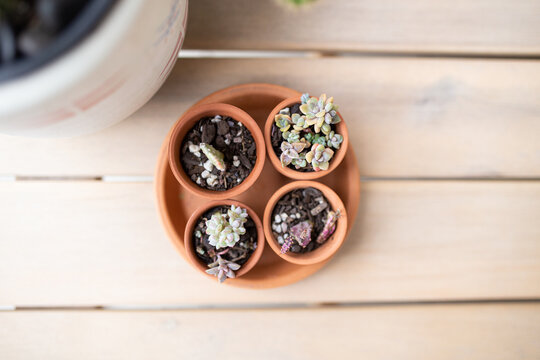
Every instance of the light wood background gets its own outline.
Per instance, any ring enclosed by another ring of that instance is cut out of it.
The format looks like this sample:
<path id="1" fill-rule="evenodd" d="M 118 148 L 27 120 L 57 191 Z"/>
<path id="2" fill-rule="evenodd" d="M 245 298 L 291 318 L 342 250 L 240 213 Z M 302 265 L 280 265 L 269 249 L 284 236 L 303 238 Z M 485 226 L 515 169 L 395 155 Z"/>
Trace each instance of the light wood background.
<path id="1" fill-rule="evenodd" d="M 66 359 L 229 358 L 286 359 L 343 358 L 540 359 L 540 61 L 540 0 L 478 1 L 319 0 L 303 10 L 291 10 L 274 1 L 224 0 L 191 0 L 186 43 L 174 71 L 155 97 L 128 120 L 96 134 L 73 139 L 39 140 L 0 136 L 0 310 L 0 359 Z M 155 205 L 152 178 L 159 148 L 172 123 L 195 101 L 219 88 L 247 82 L 270 82 L 317 94 L 324 92 L 334 95 L 347 122 L 363 180 L 360 209 L 350 237 L 335 258 L 317 274 L 292 286 L 263 291 L 230 288 L 204 279 L 175 252 L 160 224 Z"/>

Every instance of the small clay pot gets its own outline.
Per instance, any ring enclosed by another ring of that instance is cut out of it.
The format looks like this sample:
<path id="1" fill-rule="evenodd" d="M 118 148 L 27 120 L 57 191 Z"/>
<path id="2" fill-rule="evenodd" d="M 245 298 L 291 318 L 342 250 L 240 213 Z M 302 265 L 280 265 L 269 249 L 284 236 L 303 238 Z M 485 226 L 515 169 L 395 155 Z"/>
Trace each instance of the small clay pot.
<path id="1" fill-rule="evenodd" d="M 186 225 L 184 235 L 184 244 L 188 260 L 193 266 L 207 276 L 215 279 L 215 276 L 210 275 L 205 272 L 209 267 L 197 257 L 193 244 L 192 237 L 193 231 L 200 217 L 206 212 L 214 207 L 234 205 L 245 209 L 255 224 L 257 231 L 257 247 L 245 264 L 243 264 L 239 270 L 235 272 L 236 277 L 240 277 L 248 272 L 257 264 L 263 253 L 265 242 L 263 227 L 260 219 L 252 208 L 240 202 L 232 200 L 220 200 L 216 201 L 211 201 L 200 207 L 191 215 Z"/>
<path id="2" fill-rule="evenodd" d="M 339 149 L 335 150 L 334 156 L 332 158 L 329 163 L 329 168 L 326 170 L 307 172 L 303 172 L 287 167 L 282 166 L 279 156 L 276 154 L 272 146 L 271 137 L 272 126 L 275 120 L 275 116 L 284 108 L 290 107 L 297 103 L 301 103 L 301 96 L 286 99 L 277 105 L 269 115 L 266 121 L 264 131 L 264 138 L 267 150 L 268 156 L 274 168 L 282 174 L 290 178 L 298 180 L 310 180 L 317 179 L 329 174 L 338 167 L 344 158 L 348 148 L 349 140 L 348 131 L 344 119 L 338 111 L 338 116 L 342 119 L 339 123 L 335 124 L 335 132 L 343 136 L 343 141 Z"/>
<path id="3" fill-rule="evenodd" d="M 232 105 L 220 103 L 212 103 L 193 107 L 183 114 L 173 127 L 171 133 L 168 150 L 168 159 L 170 167 L 175 177 L 182 186 L 195 195 L 214 200 L 221 200 L 237 196 L 249 189 L 256 181 L 263 169 L 266 155 L 264 140 L 261 130 L 253 118 L 243 110 Z M 187 175 L 182 166 L 180 158 L 180 148 L 184 138 L 187 133 L 201 118 L 216 115 L 227 116 L 242 123 L 250 132 L 256 144 L 256 162 L 250 174 L 240 184 L 226 191 L 215 191 L 206 189 L 199 186 Z"/>
<path id="4" fill-rule="evenodd" d="M 277 190 L 270 198 L 265 208 L 263 220 L 264 232 L 268 243 L 274 252 L 283 259 L 289 262 L 300 265 L 310 265 L 324 261 L 334 255 L 341 246 L 345 240 L 347 232 L 347 212 L 344 204 L 337 194 L 329 187 L 321 183 L 313 181 L 296 181 L 287 184 Z M 281 198 L 288 193 L 296 189 L 312 187 L 321 191 L 328 201 L 330 206 L 334 211 L 339 209 L 341 214 L 336 223 L 336 230 L 326 242 L 319 247 L 309 252 L 300 254 L 288 252 L 284 254 L 281 253 L 281 246 L 273 234 L 271 226 L 274 207 Z"/>

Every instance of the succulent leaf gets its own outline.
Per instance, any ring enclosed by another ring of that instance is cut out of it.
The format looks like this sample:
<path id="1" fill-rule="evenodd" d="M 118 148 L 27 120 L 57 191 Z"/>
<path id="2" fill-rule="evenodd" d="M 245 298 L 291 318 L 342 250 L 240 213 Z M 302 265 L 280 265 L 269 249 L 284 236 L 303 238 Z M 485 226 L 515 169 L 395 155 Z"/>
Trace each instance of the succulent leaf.
<path id="1" fill-rule="evenodd" d="M 217 257 L 217 262 L 210 264 L 211 268 L 207 269 L 206 273 L 213 275 L 217 277 L 220 283 L 224 282 L 228 278 L 234 278 L 235 276 L 234 271 L 238 270 L 241 266 L 235 263 L 224 259 L 219 255 Z"/>
<path id="2" fill-rule="evenodd" d="M 224 160 L 224 154 L 219 151 L 212 146 L 212 145 L 204 143 L 200 143 L 199 147 L 204 154 L 210 161 L 215 167 L 221 171 L 225 171 L 226 170 L 226 166 Z"/>
<path id="3" fill-rule="evenodd" d="M 304 248 L 308 245 L 311 240 L 311 234 L 313 226 L 312 222 L 308 221 L 304 221 L 295 225 L 290 228 L 290 233 L 293 238 L 298 242 L 298 244 Z"/>

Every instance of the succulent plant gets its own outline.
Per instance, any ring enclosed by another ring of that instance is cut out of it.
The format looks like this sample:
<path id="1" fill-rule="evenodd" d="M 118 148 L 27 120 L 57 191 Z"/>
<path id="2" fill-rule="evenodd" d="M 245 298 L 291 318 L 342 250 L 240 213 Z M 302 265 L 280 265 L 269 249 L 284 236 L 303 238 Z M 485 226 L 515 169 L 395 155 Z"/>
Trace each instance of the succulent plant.
<path id="1" fill-rule="evenodd" d="M 219 212 L 214 213 L 209 220 L 206 221 L 206 234 L 210 235 L 208 240 L 210 244 L 217 249 L 234 246 L 240 239 L 240 235 L 244 235 L 246 231 L 243 226 L 247 219 L 247 210 L 232 205 L 226 215 Z"/>
<path id="2" fill-rule="evenodd" d="M 224 282 L 228 278 L 234 278 L 235 276 L 234 271 L 237 271 L 240 267 L 240 265 L 230 261 L 223 259 L 219 254 L 217 257 L 217 261 L 213 263 L 208 265 L 210 268 L 206 270 L 206 273 L 213 275 L 217 277 L 220 283 Z"/>
<path id="3" fill-rule="evenodd" d="M 199 145 L 200 149 L 208 159 L 215 167 L 221 171 L 225 171 L 226 170 L 226 166 L 224 160 L 224 154 L 213 147 L 212 145 L 204 143 L 200 143 Z"/>
<path id="4" fill-rule="evenodd" d="M 233 231 L 235 233 L 239 235 L 243 235 L 247 232 L 243 226 L 247 219 L 248 215 L 246 210 L 231 204 L 231 208 L 227 211 L 227 215 L 229 218 L 229 224 Z"/>
<path id="5" fill-rule="evenodd" d="M 301 154 L 300 153 L 300 157 L 295 159 L 292 159 L 291 164 L 294 165 L 296 169 L 298 169 L 303 168 L 307 166 L 307 162 L 305 159 L 305 155 Z"/>
<path id="6" fill-rule="evenodd" d="M 281 150 L 282 152 L 280 156 L 280 160 L 283 167 L 287 166 L 295 160 L 299 160 L 300 161 L 295 161 L 294 165 L 300 165 L 304 157 L 299 154 L 306 148 L 307 144 L 306 142 L 298 141 L 300 142 L 290 143 L 285 141 L 281 143 Z"/>
<path id="7" fill-rule="evenodd" d="M 313 227 L 313 223 L 309 221 L 304 221 L 295 225 L 290 228 L 290 233 L 293 238 L 298 242 L 298 244 L 304 248 L 310 243 L 311 239 L 311 234 Z"/>
<path id="8" fill-rule="evenodd" d="M 321 145 L 326 146 L 326 137 L 319 134 L 309 133 L 304 136 L 306 140 L 312 144 L 313 144 L 317 143 Z"/>
<path id="9" fill-rule="evenodd" d="M 300 142 L 300 135 L 298 131 L 294 130 L 291 131 L 287 131 L 283 132 L 282 137 L 283 135 L 284 140 L 290 143 Z"/>
<path id="10" fill-rule="evenodd" d="M 310 126 L 306 123 L 306 117 L 302 115 L 296 113 L 292 115 L 291 120 L 294 129 L 298 131 L 300 131 Z"/>
<path id="11" fill-rule="evenodd" d="M 280 113 L 275 116 L 275 122 L 276 126 L 280 129 L 281 132 L 285 132 L 290 128 L 292 121 L 290 115 Z"/>
<path id="12" fill-rule="evenodd" d="M 323 229 L 319 235 L 316 240 L 317 243 L 321 244 L 325 242 L 334 232 L 336 228 L 336 224 L 337 220 L 340 216 L 340 211 L 339 209 L 336 211 L 330 211 L 328 212 L 328 216 L 326 220 L 325 225 Z"/>
<path id="13" fill-rule="evenodd" d="M 285 238 L 280 250 L 281 254 L 283 254 L 287 253 L 290 249 L 294 240 L 292 236 L 289 236 Z"/>
<path id="14" fill-rule="evenodd" d="M 314 125 L 314 129 L 316 133 L 319 133 L 324 124 L 326 124 L 325 129 L 329 134 L 330 124 L 336 124 L 341 120 L 337 114 L 337 106 L 333 104 L 333 97 L 327 98 L 326 94 L 322 94 L 319 98 L 313 97 L 309 98 L 309 95 L 305 94 L 302 97 L 302 104 L 300 107 L 300 111 L 305 115 L 307 125 Z"/>
<path id="15" fill-rule="evenodd" d="M 307 162 L 310 163 L 315 171 L 326 170 L 329 168 L 329 162 L 335 152 L 331 149 L 317 143 L 313 144 L 311 149 L 305 156 Z"/>
<path id="16" fill-rule="evenodd" d="M 336 149 L 339 149 L 341 144 L 343 141 L 343 136 L 334 132 L 335 131 L 331 131 L 327 136 L 327 141 L 328 145 Z"/>
<path id="17" fill-rule="evenodd" d="M 291 227 L 287 237 L 285 239 L 280 251 L 283 254 L 288 252 L 294 241 L 304 248 L 311 242 L 311 234 L 313 227 L 313 223 L 309 221 L 303 221 Z"/>

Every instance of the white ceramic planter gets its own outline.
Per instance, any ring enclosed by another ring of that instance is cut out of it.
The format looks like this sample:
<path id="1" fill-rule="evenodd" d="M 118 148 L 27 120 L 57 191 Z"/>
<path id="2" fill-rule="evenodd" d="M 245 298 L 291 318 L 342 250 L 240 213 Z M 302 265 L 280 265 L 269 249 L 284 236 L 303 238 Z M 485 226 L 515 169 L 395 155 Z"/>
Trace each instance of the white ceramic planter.
<path id="1" fill-rule="evenodd" d="M 119 0 L 95 30 L 74 47 L 51 62 L 31 73 L 0 84 L 0 132 L 8 134 L 41 137 L 68 137 L 97 131 L 123 120 L 147 102 L 163 83 L 174 65 L 185 34 L 188 0 Z"/>

